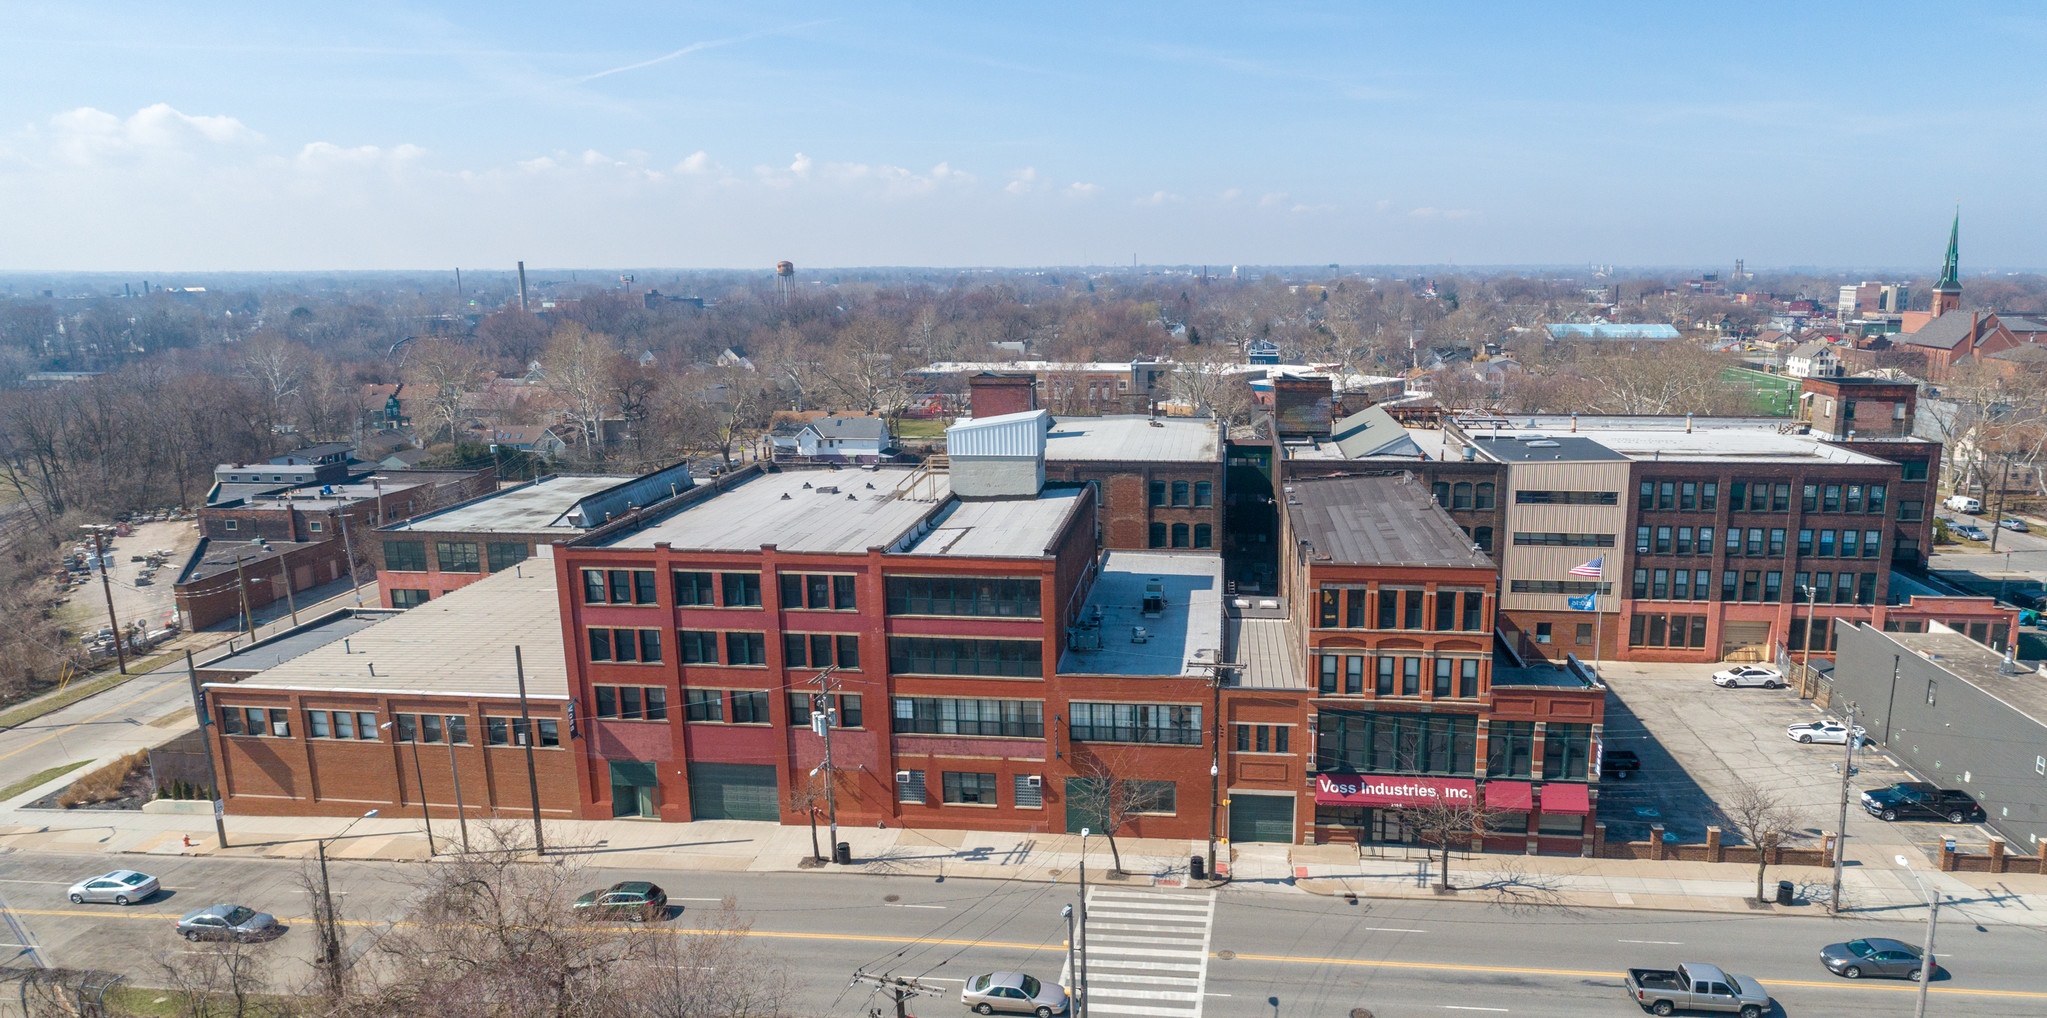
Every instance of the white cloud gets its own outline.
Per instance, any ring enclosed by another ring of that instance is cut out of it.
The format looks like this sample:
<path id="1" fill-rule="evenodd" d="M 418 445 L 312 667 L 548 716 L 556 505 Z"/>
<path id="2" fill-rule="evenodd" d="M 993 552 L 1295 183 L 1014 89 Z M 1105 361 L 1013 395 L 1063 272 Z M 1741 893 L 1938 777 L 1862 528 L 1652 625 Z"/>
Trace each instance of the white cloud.
<path id="1" fill-rule="evenodd" d="M 711 161 L 706 151 L 700 150 L 684 158 L 675 168 L 676 172 L 695 175 L 703 174 L 722 170 Z"/>
<path id="2" fill-rule="evenodd" d="M 795 157 L 789 168 L 789 172 L 798 177 L 808 177 L 813 161 L 807 156 L 799 152 Z"/>
<path id="3" fill-rule="evenodd" d="M 1218 197 L 1224 202 L 1234 201 L 1242 196 L 1243 192 L 1240 188 L 1231 188 L 1222 192 Z"/>
<path id="4" fill-rule="evenodd" d="M 53 116 L 49 121 L 51 153 L 72 165 L 87 166 L 125 159 L 188 155 L 209 147 L 244 146 L 260 143 L 263 137 L 234 118 L 226 116 L 197 116 L 185 114 L 162 102 L 142 109 L 125 119 L 87 106 Z"/>
<path id="5" fill-rule="evenodd" d="M 1063 189 L 1062 193 L 1074 198 L 1092 198 L 1103 190 L 1101 186 L 1089 183 L 1079 182 L 1073 182 Z"/>
<path id="6" fill-rule="evenodd" d="M 1010 181 L 1004 189 L 1007 193 L 1020 195 L 1027 193 L 1040 186 L 1049 186 L 1050 182 L 1042 179 L 1034 167 L 1026 167 L 1009 173 Z"/>
<path id="7" fill-rule="evenodd" d="M 1148 207 L 1156 207 L 1171 203 L 1177 203 L 1183 200 L 1179 195 L 1162 190 L 1158 190 L 1150 195 L 1141 197 L 1135 200 L 1132 204 Z"/>
<path id="8" fill-rule="evenodd" d="M 1267 208 L 1276 208 L 1284 205 L 1288 196 L 1286 192 L 1269 192 L 1260 197 L 1259 206 Z"/>
<path id="9" fill-rule="evenodd" d="M 1290 213 L 1300 214 L 1304 213 L 1315 214 L 1324 214 L 1336 212 L 1337 206 L 1333 204 L 1296 204 L 1289 209 Z"/>

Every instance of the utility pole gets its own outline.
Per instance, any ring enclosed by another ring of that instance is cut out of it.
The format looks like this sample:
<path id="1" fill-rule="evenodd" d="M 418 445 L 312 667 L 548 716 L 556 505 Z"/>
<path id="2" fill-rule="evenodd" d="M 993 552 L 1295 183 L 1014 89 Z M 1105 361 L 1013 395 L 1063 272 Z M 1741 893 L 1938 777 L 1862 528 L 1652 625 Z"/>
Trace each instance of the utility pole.
<path id="1" fill-rule="evenodd" d="M 534 749 L 536 735 L 530 713 L 527 697 L 523 663 L 522 647 L 515 644 L 514 653 L 521 714 L 521 737 L 524 743 L 525 758 L 531 797 L 536 856 L 544 856 L 545 852 Z"/>
<path id="2" fill-rule="evenodd" d="M 327 862 L 326 848 L 328 841 L 341 839 L 358 820 L 378 816 L 380 811 L 374 808 L 349 823 L 332 839 L 321 838 L 317 843 L 320 884 L 320 893 L 315 916 L 319 937 L 318 953 L 315 966 L 323 971 L 331 997 L 338 999 L 343 995 L 341 946 L 338 931 L 338 921 L 333 905 Z"/>
<path id="3" fill-rule="evenodd" d="M 206 730 L 214 722 L 207 709 L 198 679 L 191 651 L 187 649 L 184 653 L 188 672 L 188 678 L 194 703 L 195 715 L 198 720 L 209 778 L 208 797 L 214 801 L 214 815 L 218 845 L 224 850 L 227 846 L 224 827 L 224 805 L 219 789 L 212 737 Z"/>
<path id="4" fill-rule="evenodd" d="M 1211 747 L 1209 828 L 1206 859 L 1208 880 L 1217 880 L 1218 828 L 1218 814 L 1220 803 L 1220 752 L 1224 730 L 1220 705 L 1220 691 L 1228 674 L 1227 669 L 1235 666 L 1224 660 L 1222 652 L 1200 651 L 1188 665 L 1208 670 L 1211 685 L 1212 699 L 1209 723 L 1205 726 Z"/>
<path id="5" fill-rule="evenodd" d="M 451 774 L 457 809 L 458 823 L 465 853 L 471 851 L 471 847 L 466 824 L 466 811 L 461 790 L 455 745 L 454 723 L 459 719 L 455 716 L 443 715 L 443 728 L 449 751 Z M 466 738 L 466 717 L 461 719 L 464 725 Z"/>
<path id="6" fill-rule="evenodd" d="M 1081 848 L 1078 874 L 1080 887 L 1079 904 L 1079 926 L 1077 952 L 1080 966 L 1075 975 L 1075 992 L 1071 994 L 1069 1008 L 1072 1018 L 1085 1018 L 1090 1005 L 1086 998 L 1087 974 L 1087 933 L 1086 929 L 1087 899 L 1087 883 L 1085 865 L 1086 848 L 1090 830 L 1084 827 L 1080 830 Z"/>
<path id="7" fill-rule="evenodd" d="M 1845 713 L 1848 732 L 1846 738 L 1844 757 L 1841 767 L 1841 783 L 1839 809 L 1834 850 L 1832 888 L 1829 903 L 1829 915 L 1838 915 L 1840 911 L 1846 836 L 1845 828 L 1848 817 L 1854 754 L 1858 740 L 1855 734 L 1855 705 L 1850 703 Z"/>
<path id="8" fill-rule="evenodd" d="M 410 742 L 416 781 L 419 794 L 426 837 L 428 842 L 430 859 L 437 854 L 431 826 L 431 818 L 423 782 L 423 772 L 420 765 L 417 747 L 419 733 L 416 729 Z M 380 725 L 380 729 L 392 729 L 394 740 L 402 734 L 395 727 L 398 721 L 394 720 Z M 402 787 L 402 776 L 400 782 Z"/>
<path id="9" fill-rule="evenodd" d="M 825 775 L 832 855 L 835 862 L 838 858 L 838 826 L 836 816 L 836 785 L 832 754 L 832 729 L 838 719 L 836 705 L 833 695 L 837 685 L 831 678 L 838 666 L 832 665 L 824 669 L 812 679 L 820 688 L 821 692 L 814 694 L 811 729 L 822 737 L 824 753 L 821 769 Z"/>
<path id="10" fill-rule="evenodd" d="M 1914 1017 L 1925 1018 L 1928 991 L 1937 963 L 1934 952 L 1938 912 L 1942 896 L 1937 888 L 1928 887 L 1928 908 L 1927 925 L 1920 967 Z"/>
<path id="11" fill-rule="evenodd" d="M 353 555 L 351 542 L 348 529 L 348 516 L 345 510 L 335 512 L 344 541 L 344 552 L 347 559 L 356 607 L 361 608 L 360 584 L 357 575 L 356 563 Z"/>
<path id="12" fill-rule="evenodd" d="M 246 583 L 242 557 L 237 555 L 235 561 L 237 580 L 237 588 L 241 611 L 246 632 L 253 642 L 255 626 L 248 601 Z"/>
<path id="13" fill-rule="evenodd" d="M 909 1018 L 905 1004 L 908 997 L 921 995 L 940 995 L 945 992 L 942 988 L 927 984 L 913 978 L 907 979 L 890 975 L 874 975 L 856 971 L 852 979 L 852 985 L 868 983 L 890 992 L 894 1001 L 894 1011 L 896 1018 Z"/>
<path id="14" fill-rule="evenodd" d="M 295 628 L 298 623 L 295 604 L 294 585 L 294 578 L 288 558 L 288 552 L 284 552 L 279 555 L 280 575 L 283 581 L 288 608 L 292 624 Z"/>
<path id="15" fill-rule="evenodd" d="M 104 544 L 105 525 L 93 524 L 82 527 L 92 534 L 112 630 L 120 674 L 127 674 L 124 641 L 111 594 L 110 571 Z"/>

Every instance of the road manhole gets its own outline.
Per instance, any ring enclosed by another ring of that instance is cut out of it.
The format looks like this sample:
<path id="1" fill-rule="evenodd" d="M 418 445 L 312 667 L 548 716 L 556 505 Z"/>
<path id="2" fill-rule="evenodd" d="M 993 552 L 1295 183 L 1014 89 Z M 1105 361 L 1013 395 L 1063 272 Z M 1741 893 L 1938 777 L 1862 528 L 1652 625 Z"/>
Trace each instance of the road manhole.
<path id="1" fill-rule="evenodd" d="M 1233 960 L 1236 956 L 1235 952 L 1231 950 L 1221 950 L 1216 953 L 1216 957 L 1220 960 Z"/>
<path id="2" fill-rule="evenodd" d="M 1350 1018 L 1374 1018 L 1373 1013 L 1367 1009 L 1361 1008 L 1355 1008 L 1350 1011 Z"/>
<path id="3" fill-rule="evenodd" d="M 900 901 L 900 895 L 894 894 L 884 895 L 884 902 L 891 903 Z"/>

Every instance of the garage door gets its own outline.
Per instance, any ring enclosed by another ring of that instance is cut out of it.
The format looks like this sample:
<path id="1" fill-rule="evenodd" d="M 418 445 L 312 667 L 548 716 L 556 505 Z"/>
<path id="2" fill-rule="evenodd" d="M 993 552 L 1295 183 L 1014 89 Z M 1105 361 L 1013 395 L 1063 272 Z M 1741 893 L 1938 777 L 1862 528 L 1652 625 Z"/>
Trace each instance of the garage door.
<path id="1" fill-rule="evenodd" d="M 689 765 L 688 772 L 693 820 L 729 819 L 779 822 L 780 818 L 776 767 L 765 765 L 696 762 Z"/>
<path id="2" fill-rule="evenodd" d="M 1738 622 L 1730 621 L 1723 623 L 1721 650 L 1723 660 L 1755 662 L 1768 659 L 1771 655 L 1770 622 Z"/>
<path id="3" fill-rule="evenodd" d="M 1294 812 L 1296 799 L 1292 796 L 1262 795 L 1234 793 L 1229 808 L 1229 836 L 1233 842 L 1258 842 L 1293 843 L 1295 839 Z"/>

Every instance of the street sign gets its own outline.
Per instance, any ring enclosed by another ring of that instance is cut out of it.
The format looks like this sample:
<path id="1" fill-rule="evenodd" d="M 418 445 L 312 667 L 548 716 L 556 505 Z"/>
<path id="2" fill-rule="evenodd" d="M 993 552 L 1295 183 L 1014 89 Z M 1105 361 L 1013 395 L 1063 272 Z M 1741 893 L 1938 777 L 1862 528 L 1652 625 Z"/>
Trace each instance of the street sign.
<path id="1" fill-rule="evenodd" d="M 213 799 L 214 815 L 217 820 L 224 819 L 224 799 Z"/>

